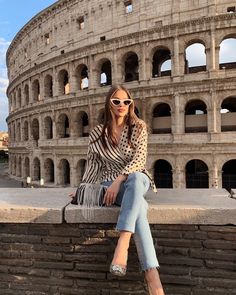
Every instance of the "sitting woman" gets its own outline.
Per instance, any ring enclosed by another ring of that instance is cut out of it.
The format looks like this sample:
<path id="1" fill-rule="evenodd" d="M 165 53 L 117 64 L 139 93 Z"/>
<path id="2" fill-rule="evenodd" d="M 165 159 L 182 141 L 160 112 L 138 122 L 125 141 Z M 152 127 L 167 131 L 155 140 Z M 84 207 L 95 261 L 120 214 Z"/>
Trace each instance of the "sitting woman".
<path id="1" fill-rule="evenodd" d="M 124 87 L 120 85 L 111 87 L 107 95 L 105 103 L 105 111 L 104 124 L 96 126 L 90 134 L 86 169 L 82 181 L 84 183 L 94 183 L 98 182 L 108 187 L 104 196 L 103 202 L 107 206 L 116 205 L 120 206 L 120 211 L 116 227 L 116 230 L 120 233 L 118 241 L 110 267 L 110 272 L 115 275 L 122 276 L 126 274 L 126 270 L 128 255 L 128 250 L 131 236 L 133 236 L 137 250 L 141 268 L 144 271 L 150 294 L 160 295 L 164 294 L 158 271 L 159 266 L 147 217 L 147 213 L 148 205 L 143 195 L 151 188 L 156 191 L 155 185 L 151 177 L 145 167 L 147 152 L 147 130 L 145 122 L 138 118 L 134 112 L 134 102 L 128 90 Z"/>

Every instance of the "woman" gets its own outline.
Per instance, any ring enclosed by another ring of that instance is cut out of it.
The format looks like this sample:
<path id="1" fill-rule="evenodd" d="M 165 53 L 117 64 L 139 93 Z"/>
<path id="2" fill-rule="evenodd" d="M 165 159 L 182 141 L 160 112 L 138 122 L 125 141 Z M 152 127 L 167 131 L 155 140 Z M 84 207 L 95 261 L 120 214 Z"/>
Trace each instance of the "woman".
<path id="1" fill-rule="evenodd" d="M 104 124 L 96 126 L 90 134 L 86 169 L 83 177 L 82 182 L 87 183 L 94 183 L 98 181 L 102 184 L 108 187 L 104 196 L 103 202 L 107 206 L 116 205 L 121 206 L 120 212 L 116 228 L 120 233 L 118 241 L 110 267 L 110 272 L 115 275 L 122 276 L 126 274 L 126 268 L 128 256 L 128 250 L 131 236 L 133 235 L 142 270 L 145 272 L 145 278 L 148 284 L 150 294 L 160 295 L 164 294 L 157 269 L 159 265 L 157 260 L 149 225 L 147 218 L 147 211 L 148 205 L 143 195 L 152 187 L 155 192 L 155 185 L 152 180 L 145 167 L 147 151 L 147 131 L 146 124 L 135 115 L 134 110 L 134 102 L 129 92 L 125 87 L 119 85 L 111 87 L 106 98 Z"/>

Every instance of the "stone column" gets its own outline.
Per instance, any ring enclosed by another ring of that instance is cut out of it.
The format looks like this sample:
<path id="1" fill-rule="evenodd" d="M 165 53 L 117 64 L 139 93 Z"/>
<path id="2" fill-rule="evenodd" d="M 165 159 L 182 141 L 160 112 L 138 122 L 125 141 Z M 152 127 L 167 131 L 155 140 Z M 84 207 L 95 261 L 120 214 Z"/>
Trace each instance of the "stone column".
<path id="1" fill-rule="evenodd" d="M 53 78 L 52 76 L 53 82 L 53 97 L 54 97 L 58 96 L 59 92 L 59 84 L 58 77 L 58 73 L 55 67 L 53 69 Z"/>
<path id="2" fill-rule="evenodd" d="M 54 181 L 55 185 L 59 185 L 60 182 L 59 177 L 60 176 L 59 173 L 60 175 L 59 168 L 59 160 L 58 160 L 56 155 L 54 155 Z"/>
<path id="3" fill-rule="evenodd" d="M 217 50 L 215 38 L 215 28 L 213 27 L 211 28 L 210 37 L 210 48 L 206 48 L 206 54 L 207 66 L 207 70 L 212 71 L 218 70 L 219 68 L 219 50 Z"/>
<path id="4" fill-rule="evenodd" d="M 39 182 L 41 186 L 42 185 L 41 183 L 41 179 L 43 182 L 43 186 L 45 183 L 46 177 L 46 173 L 44 164 L 44 160 L 42 156 L 39 157 L 40 163 L 40 178 Z"/>
<path id="5" fill-rule="evenodd" d="M 52 126 L 53 130 L 53 139 L 56 139 L 57 137 L 56 122 L 56 114 L 53 110 L 52 116 L 52 120 L 53 128 Z"/>
<path id="6" fill-rule="evenodd" d="M 181 75 L 180 74 L 180 62 L 179 45 L 179 40 L 178 36 L 175 36 L 174 39 L 174 51 L 171 55 L 171 69 L 172 75 L 173 77 Z"/>
<path id="7" fill-rule="evenodd" d="M 76 174 L 77 174 L 76 171 L 77 173 L 76 168 L 76 161 L 75 164 L 73 160 L 74 165 L 72 166 L 71 167 L 71 186 L 74 187 L 78 186 L 78 184 Z"/>
<path id="8" fill-rule="evenodd" d="M 146 66 L 147 54 L 146 43 L 142 43 L 140 46 L 141 57 L 139 59 L 139 81 L 141 82 L 147 80 L 147 70 Z"/>
<path id="9" fill-rule="evenodd" d="M 76 75 L 73 63 L 71 61 L 69 64 L 69 74 L 68 72 L 69 76 L 69 81 L 70 89 L 70 93 L 75 93 L 77 90 Z"/>
<path id="10" fill-rule="evenodd" d="M 113 51 L 113 55 L 112 70 L 112 84 L 117 84 L 119 83 L 118 78 L 118 70 L 117 57 L 117 53 L 115 48 Z"/>
<path id="11" fill-rule="evenodd" d="M 89 89 L 92 90 L 96 89 L 97 85 L 98 87 L 98 82 L 97 69 L 95 67 L 94 57 L 95 56 L 91 55 L 89 57 L 89 64 L 88 68 L 89 74 Z"/>
<path id="12" fill-rule="evenodd" d="M 219 180 L 218 169 L 217 164 L 215 160 L 213 160 L 213 165 L 211 171 L 210 169 L 209 182 L 209 188 L 217 188 L 215 189 L 219 188 Z"/>

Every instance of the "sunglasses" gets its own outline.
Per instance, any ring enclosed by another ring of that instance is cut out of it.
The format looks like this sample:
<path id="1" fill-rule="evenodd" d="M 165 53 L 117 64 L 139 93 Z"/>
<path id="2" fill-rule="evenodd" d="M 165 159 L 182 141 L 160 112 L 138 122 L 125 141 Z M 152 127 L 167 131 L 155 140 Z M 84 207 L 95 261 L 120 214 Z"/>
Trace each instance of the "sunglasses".
<path id="1" fill-rule="evenodd" d="M 112 97 L 111 102 L 114 106 L 119 106 L 123 104 L 123 105 L 127 106 L 132 105 L 130 104 L 134 101 L 131 99 L 127 99 L 121 100 L 117 98 L 113 98 Z"/>

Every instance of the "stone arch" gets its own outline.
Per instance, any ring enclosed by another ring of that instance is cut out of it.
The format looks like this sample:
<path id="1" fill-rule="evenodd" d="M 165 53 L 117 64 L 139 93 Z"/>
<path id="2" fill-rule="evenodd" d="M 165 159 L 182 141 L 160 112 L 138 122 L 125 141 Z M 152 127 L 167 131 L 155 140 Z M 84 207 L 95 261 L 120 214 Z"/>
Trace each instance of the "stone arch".
<path id="1" fill-rule="evenodd" d="M 54 163 L 52 159 L 51 158 L 47 158 L 44 163 L 44 168 L 45 182 L 48 183 L 54 183 L 55 179 L 54 168 Z"/>
<path id="2" fill-rule="evenodd" d="M 124 66 L 125 82 L 129 82 L 139 80 L 139 60 L 138 56 L 135 52 L 131 51 L 128 51 L 124 56 L 122 60 L 123 60 Z"/>
<path id="3" fill-rule="evenodd" d="M 21 108 L 22 104 L 22 97 L 21 92 L 21 88 L 18 88 L 17 93 L 18 107 Z"/>
<path id="4" fill-rule="evenodd" d="M 195 40 L 190 40 L 187 44 L 185 48 L 185 54 L 184 52 L 185 60 L 185 74 L 196 73 L 204 71 L 206 71 L 206 51 L 205 42 L 199 39 L 193 39 Z M 194 53 L 197 52 L 197 54 Z"/>
<path id="5" fill-rule="evenodd" d="M 16 175 L 16 168 L 17 166 L 16 161 L 16 157 L 17 156 L 13 155 L 12 160 L 12 165 L 13 163 L 12 168 L 12 174 L 15 175 Z"/>
<path id="6" fill-rule="evenodd" d="M 100 86 L 104 86 L 111 85 L 112 83 L 112 68 L 111 61 L 108 59 L 102 59 L 99 63 L 100 76 L 99 77 L 100 81 L 99 82 Z"/>
<path id="7" fill-rule="evenodd" d="M 152 58 L 152 77 L 154 78 L 164 76 L 171 76 L 171 51 L 166 47 L 157 47 L 159 48 L 155 48 Z M 168 61 L 168 65 L 167 63 Z"/>
<path id="8" fill-rule="evenodd" d="M 70 91 L 69 75 L 67 70 L 63 69 L 59 71 L 58 76 L 58 84 L 59 88 L 58 91 L 59 95 L 64 95 L 69 93 Z"/>
<path id="9" fill-rule="evenodd" d="M 24 97 L 25 105 L 28 105 L 29 103 L 29 87 L 27 83 L 24 87 Z"/>
<path id="10" fill-rule="evenodd" d="M 171 109 L 168 103 L 158 103 L 154 105 L 152 115 L 152 133 L 155 134 L 171 133 Z"/>
<path id="11" fill-rule="evenodd" d="M 26 157 L 24 160 L 24 170 L 23 174 L 24 172 L 24 177 L 26 178 L 30 176 L 30 162 L 29 157 Z"/>
<path id="12" fill-rule="evenodd" d="M 70 165 L 68 160 L 66 159 L 61 159 L 59 163 L 59 169 L 58 173 L 59 179 L 59 185 L 69 185 L 70 183 Z"/>
<path id="13" fill-rule="evenodd" d="M 225 36 L 224 37 L 220 44 L 219 57 L 219 68 L 222 69 L 235 69 L 236 67 L 236 59 L 235 55 L 236 49 L 236 35 L 234 32 L 233 34 L 229 34 Z"/>
<path id="14" fill-rule="evenodd" d="M 88 114 L 84 111 L 80 111 L 80 112 L 76 114 L 76 118 L 74 123 L 75 125 L 75 132 L 76 136 L 81 137 L 85 137 L 89 135 L 89 121 Z"/>
<path id="15" fill-rule="evenodd" d="M 33 164 L 33 179 L 31 180 L 38 181 L 41 179 L 41 170 L 40 161 L 38 157 L 36 157 L 35 159 L 34 157 Z"/>
<path id="16" fill-rule="evenodd" d="M 140 118 L 141 118 L 141 112 L 139 107 L 137 106 L 135 106 L 134 109 L 134 111 L 137 117 Z"/>
<path id="17" fill-rule="evenodd" d="M 207 124 L 207 107 L 204 101 L 198 99 L 194 99 L 189 101 L 188 101 L 185 107 L 185 131 L 186 133 L 207 132 L 208 129 Z"/>
<path id="18" fill-rule="evenodd" d="M 34 140 L 38 141 L 39 139 L 39 133 L 40 135 L 39 127 L 39 123 L 38 119 L 34 118 L 32 121 L 32 136 Z"/>
<path id="19" fill-rule="evenodd" d="M 157 187 L 160 188 L 173 188 L 173 187 L 172 166 L 171 165 L 169 162 L 163 159 L 158 159 L 154 164 L 154 181 Z"/>
<path id="20" fill-rule="evenodd" d="M 44 96 L 47 97 L 51 97 L 49 98 L 53 97 L 53 77 L 51 75 L 47 74 L 44 79 Z"/>
<path id="21" fill-rule="evenodd" d="M 100 110 L 99 109 L 97 120 L 98 124 L 103 124 L 104 123 L 105 113 L 105 109 L 104 108 Z"/>
<path id="22" fill-rule="evenodd" d="M 20 155 L 17 160 L 17 168 L 16 175 L 17 177 L 21 177 L 22 175 L 21 176 L 22 172 L 22 160 Z"/>
<path id="23" fill-rule="evenodd" d="M 88 89 L 89 85 L 89 71 L 87 65 L 83 64 L 79 64 L 81 65 L 77 66 L 75 73 L 77 84 L 77 89 L 79 90 Z"/>
<path id="24" fill-rule="evenodd" d="M 20 122 L 17 122 L 17 124 L 16 131 L 17 129 L 16 134 L 16 140 L 17 142 L 21 141 L 21 126 Z"/>
<path id="25" fill-rule="evenodd" d="M 27 119 L 24 123 L 23 128 L 23 139 L 24 141 L 28 141 L 29 139 L 29 125 Z"/>
<path id="26" fill-rule="evenodd" d="M 86 165 L 86 160 L 84 159 L 80 159 L 77 163 L 76 170 L 76 174 L 77 184 L 81 183 L 82 179 L 83 176 L 85 171 Z"/>
<path id="27" fill-rule="evenodd" d="M 33 101 L 40 101 L 41 99 L 40 88 L 40 84 L 38 79 L 35 79 L 32 84 L 32 89 Z"/>
<path id="28" fill-rule="evenodd" d="M 209 188 L 209 181 L 208 168 L 207 164 L 203 161 L 198 159 L 193 159 L 189 161 L 188 161 L 185 167 L 186 189 L 187 188 Z"/>
<path id="29" fill-rule="evenodd" d="M 46 116 L 48 117 L 45 117 L 44 122 L 44 133 L 45 139 L 52 139 L 53 137 L 53 122 L 51 117 L 50 116 Z"/>
<path id="30" fill-rule="evenodd" d="M 222 132 L 229 131 L 236 131 L 236 96 L 231 96 L 224 99 L 221 105 L 221 130 Z"/>
<path id="31" fill-rule="evenodd" d="M 231 159 L 224 163 L 223 167 L 222 168 L 222 187 L 228 190 L 229 192 L 232 188 L 236 188 L 236 159 Z"/>
<path id="32" fill-rule="evenodd" d="M 59 138 L 66 138 L 70 137 L 70 122 L 68 116 L 64 113 L 63 113 L 59 115 L 57 123 L 57 134 Z"/>

